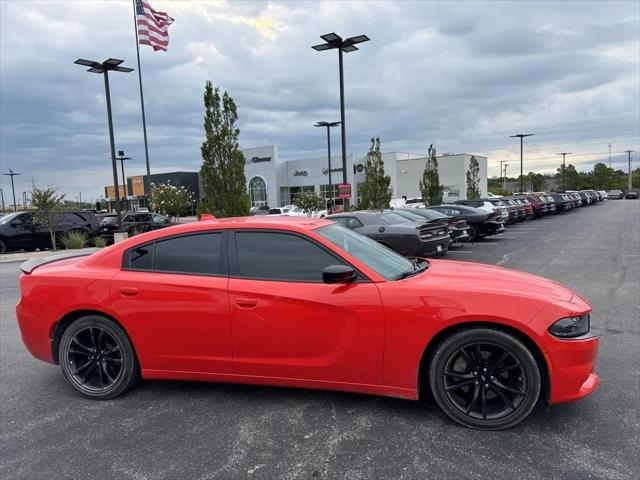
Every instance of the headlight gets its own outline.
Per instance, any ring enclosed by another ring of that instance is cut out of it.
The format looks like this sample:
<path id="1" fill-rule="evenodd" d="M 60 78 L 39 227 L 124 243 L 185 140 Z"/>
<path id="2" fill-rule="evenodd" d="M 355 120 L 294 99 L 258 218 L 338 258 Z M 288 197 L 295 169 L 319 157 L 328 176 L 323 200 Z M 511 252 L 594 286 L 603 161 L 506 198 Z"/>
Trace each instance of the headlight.
<path id="1" fill-rule="evenodd" d="M 563 318 L 557 321 L 549 328 L 549 332 L 556 337 L 569 338 L 579 337 L 588 333 L 590 328 L 590 314 L 586 314 L 582 316 Z"/>

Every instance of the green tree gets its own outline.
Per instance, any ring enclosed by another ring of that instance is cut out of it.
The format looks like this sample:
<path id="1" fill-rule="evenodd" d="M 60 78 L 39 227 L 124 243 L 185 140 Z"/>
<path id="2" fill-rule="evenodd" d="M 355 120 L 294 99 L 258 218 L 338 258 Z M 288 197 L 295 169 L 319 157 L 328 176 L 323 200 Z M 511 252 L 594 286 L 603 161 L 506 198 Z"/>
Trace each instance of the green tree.
<path id="1" fill-rule="evenodd" d="M 171 217 L 176 221 L 180 215 L 184 214 L 189 207 L 194 204 L 194 194 L 184 186 L 177 187 L 168 182 L 167 184 L 162 183 L 158 185 L 151 183 L 151 202 L 154 210 L 159 211 Z"/>
<path id="2" fill-rule="evenodd" d="M 524 179 L 524 184 L 530 186 L 532 192 L 536 192 L 545 191 L 547 187 L 547 180 L 545 176 L 541 174 L 537 174 L 533 172 L 529 172 L 529 173 Z"/>
<path id="3" fill-rule="evenodd" d="M 557 169 L 556 180 L 557 184 L 562 188 L 562 178 L 563 168 L 564 168 L 565 178 L 565 190 L 578 190 L 582 188 L 582 183 L 583 181 L 581 175 L 572 164 L 568 164 L 565 169 L 562 165 Z"/>
<path id="4" fill-rule="evenodd" d="M 480 169 L 479 164 L 475 156 L 472 156 L 470 160 L 469 169 L 466 173 L 466 195 L 467 199 L 475 199 L 480 198 L 480 178 L 479 171 Z"/>
<path id="5" fill-rule="evenodd" d="M 419 187 L 421 191 L 423 200 L 429 205 L 437 205 L 441 203 L 444 189 L 440 183 L 438 171 L 438 162 L 436 156 L 436 150 L 431 143 L 428 149 L 428 154 L 422 178 L 419 182 Z"/>
<path id="6" fill-rule="evenodd" d="M 237 109 L 233 98 L 226 92 L 221 96 L 218 87 L 213 87 L 211 82 L 207 80 L 204 93 L 205 115 L 204 126 L 206 138 L 202 145 L 201 150 L 203 161 L 200 172 L 203 183 L 204 199 L 202 210 L 206 210 L 218 218 L 236 216 L 245 216 L 249 214 L 250 204 L 246 188 L 246 180 L 244 172 L 245 160 L 238 143 L 239 134 Z"/>
<path id="7" fill-rule="evenodd" d="M 31 204 L 35 212 L 36 221 L 46 224 L 48 229 L 53 250 L 56 251 L 56 237 L 55 233 L 56 227 L 60 220 L 60 216 L 59 211 L 61 210 L 65 195 L 57 193 L 57 189 L 53 187 L 40 188 L 34 187 L 31 192 Z"/>
<path id="8" fill-rule="evenodd" d="M 366 209 L 380 209 L 389 208 L 391 198 L 391 194 L 389 190 L 391 180 L 389 175 L 385 175 L 384 164 L 380 147 L 380 138 L 371 138 L 371 145 L 367 157 L 365 168 L 365 180 L 363 184 L 360 188 L 360 194 L 361 198 L 360 205 Z"/>
<path id="9" fill-rule="evenodd" d="M 311 191 L 306 191 L 308 192 L 303 192 L 296 196 L 294 200 L 294 204 L 298 207 L 302 209 L 304 213 L 309 214 L 316 211 L 321 210 L 325 208 L 325 200 L 320 196 L 316 193 Z"/>

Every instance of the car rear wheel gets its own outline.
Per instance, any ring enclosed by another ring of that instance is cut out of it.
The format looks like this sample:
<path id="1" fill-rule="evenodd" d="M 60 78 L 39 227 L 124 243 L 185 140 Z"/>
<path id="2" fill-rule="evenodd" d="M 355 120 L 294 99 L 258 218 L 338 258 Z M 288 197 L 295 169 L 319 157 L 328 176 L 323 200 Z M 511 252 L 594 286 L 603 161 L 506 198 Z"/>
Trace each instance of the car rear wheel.
<path id="1" fill-rule="evenodd" d="M 90 398 L 103 400 L 113 398 L 124 393 L 136 383 L 139 377 L 139 366 L 131 343 L 122 329 L 114 322 L 103 317 L 92 315 L 81 318 L 74 322 L 65 330 L 59 346 L 59 360 L 64 375 L 71 385 L 80 393 Z"/>
<path id="2" fill-rule="evenodd" d="M 501 430 L 517 425 L 529 415 L 535 406 L 540 394 L 541 384 L 540 372 L 535 359 L 529 350 L 518 338 L 502 331 L 486 328 L 474 328 L 454 334 L 443 341 L 438 347 L 432 359 L 429 370 L 431 390 L 439 406 L 450 418 L 467 427 L 486 430 Z"/>
<path id="3" fill-rule="evenodd" d="M 469 224 L 469 237 L 468 241 L 473 242 L 479 239 L 479 230 L 477 226 L 472 224 Z"/>
<path id="4" fill-rule="evenodd" d="M 4 240 L 0 239 L 0 253 L 6 253 L 7 251 L 7 246 Z"/>

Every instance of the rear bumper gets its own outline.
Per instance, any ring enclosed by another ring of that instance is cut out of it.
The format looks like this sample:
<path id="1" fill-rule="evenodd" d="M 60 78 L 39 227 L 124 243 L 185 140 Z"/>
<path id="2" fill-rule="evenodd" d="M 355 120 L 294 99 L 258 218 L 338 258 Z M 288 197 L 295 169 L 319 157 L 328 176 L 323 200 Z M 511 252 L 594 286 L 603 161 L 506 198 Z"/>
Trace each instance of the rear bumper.
<path id="1" fill-rule="evenodd" d="M 31 354 L 35 357 L 43 361 L 50 363 L 55 363 L 52 354 L 51 345 L 52 331 L 58 319 L 57 312 L 49 307 L 22 298 L 16 307 L 16 315 L 23 343 Z"/>
<path id="2" fill-rule="evenodd" d="M 440 255 L 445 253 L 449 248 L 451 240 L 448 234 L 421 242 L 421 244 L 414 252 L 411 256 L 423 256 Z"/>

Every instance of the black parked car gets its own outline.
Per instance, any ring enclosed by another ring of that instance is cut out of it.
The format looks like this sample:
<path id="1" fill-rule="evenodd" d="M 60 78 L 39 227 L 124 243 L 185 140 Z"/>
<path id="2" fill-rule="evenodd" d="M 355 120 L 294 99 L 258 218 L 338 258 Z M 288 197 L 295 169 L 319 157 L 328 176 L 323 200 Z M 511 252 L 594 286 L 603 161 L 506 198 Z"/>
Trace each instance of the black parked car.
<path id="1" fill-rule="evenodd" d="M 450 243 L 447 219 L 416 222 L 391 210 L 383 210 L 379 211 L 360 211 L 330 215 L 326 218 L 373 239 L 399 253 L 406 256 L 417 256 L 442 255 L 448 250 Z"/>
<path id="2" fill-rule="evenodd" d="M 572 207 L 572 201 L 567 194 L 561 193 L 552 193 L 550 196 L 553 198 L 556 206 L 556 213 L 563 211 L 569 211 Z"/>
<path id="3" fill-rule="evenodd" d="M 499 234 L 505 232 L 504 224 L 501 220 L 501 214 L 498 212 L 488 213 L 486 211 L 464 205 L 445 205 L 431 206 L 426 208 L 434 210 L 449 216 L 463 216 L 469 225 L 469 229 L 470 241 L 474 241 L 483 237 Z"/>
<path id="4" fill-rule="evenodd" d="M 154 217 L 159 214 L 133 212 L 122 212 L 122 231 L 126 231 L 131 236 L 164 227 L 169 225 L 168 219 L 161 216 Z M 100 234 L 109 242 L 113 241 L 113 234 L 118 230 L 116 214 L 109 214 L 105 216 L 100 224 Z"/>
<path id="5" fill-rule="evenodd" d="M 31 212 L 20 212 L 0 217 L 0 253 L 23 249 L 29 251 L 39 249 L 52 248 L 48 226 L 39 220 L 39 217 Z M 94 213 L 85 211 L 51 212 L 50 217 L 54 227 L 57 243 L 62 235 L 73 231 L 85 233 L 88 238 L 94 236 L 98 231 L 99 227 Z"/>
<path id="6" fill-rule="evenodd" d="M 625 195 L 625 199 L 638 199 L 638 193 L 637 191 L 629 190 Z"/>
<path id="7" fill-rule="evenodd" d="M 427 221 L 447 219 L 449 231 L 452 243 L 465 241 L 469 239 L 469 227 L 464 217 L 450 217 L 437 211 L 424 208 L 402 208 L 393 210 L 395 212 L 417 221 Z"/>

